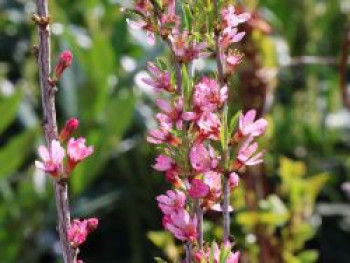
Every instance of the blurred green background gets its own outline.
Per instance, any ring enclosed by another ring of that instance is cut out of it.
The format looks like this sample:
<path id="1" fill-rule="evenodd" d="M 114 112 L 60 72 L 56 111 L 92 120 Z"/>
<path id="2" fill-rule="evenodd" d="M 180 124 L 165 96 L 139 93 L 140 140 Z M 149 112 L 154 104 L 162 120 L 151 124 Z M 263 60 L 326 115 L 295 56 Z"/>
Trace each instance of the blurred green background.
<path id="1" fill-rule="evenodd" d="M 343 104 L 339 86 L 340 58 L 350 11 L 350 0 L 242 0 L 245 7 L 254 14 L 254 22 L 247 26 L 248 35 L 240 48 L 245 54 L 245 61 L 232 81 L 232 109 L 255 107 L 269 120 L 270 128 L 261 143 L 267 150 L 265 165 L 249 170 L 243 177 L 242 184 L 231 199 L 235 210 L 232 231 L 236 238 L 237 248 L 243 251 L 241 262 L 277 262 L 306 263 L 310 262 L 341 263 L 350 262 L 350 195 L 342 190 L 342 183 L 350 180 L 350 111 Z M 99 228 L 81 248 L 81 257 L 87 262 L 154 262 L 154 257 L 159 256 L 172 262 L 179 254 L 179 248 L 172 238 L 161 230 L 161 217 L 154 197 L 169 187 L 162 176 L 151 169 L 156 152 L 145 140 L 146 130 L 155 125 L 153 117 L 155 94 L 140 81 L 145 74 L 145 63 L 157 56 L 169 57 L 167 51 L 161 43 L 153 47 L 147 46 L 144 33 L 128 29 L 120 5 L 130 5 L 130 1 L 106 0 L 51 0 L 53 64 L 61 50 L 71 49 L 75 56 L 73 65 L 60 81 L 57 102 L 58 121 L 61 127 L 68 117 L 79 117 L 81 124 L 78 135 L 86 136 L 89 143 L 95 145 L 95 154 L 75 171 L 70 180 L 71 205 L 73 217 L 97 216 L 100 220 Z M 31 48 L 37 42 L 35 27 L 29 18 L 35 11 L 35 3 L 31 0 L 0 0 L 0 263 L 60 262 L 57 235 L 55 229 L 55 212 L 51 179 L 34 168 L 37 146 L 44 142 L 40 125 L 41 108 L 36 63 Z M 206 238 L 219 238 L 222 232 L 213 222 L 219 223 L 219 214 L 209 214 L 205 227 Z M 199 75 L 211 68 L 200 60 L 195 66 Z M 343 76 L 347 81 L 350 75 L 346 70 Z"/>

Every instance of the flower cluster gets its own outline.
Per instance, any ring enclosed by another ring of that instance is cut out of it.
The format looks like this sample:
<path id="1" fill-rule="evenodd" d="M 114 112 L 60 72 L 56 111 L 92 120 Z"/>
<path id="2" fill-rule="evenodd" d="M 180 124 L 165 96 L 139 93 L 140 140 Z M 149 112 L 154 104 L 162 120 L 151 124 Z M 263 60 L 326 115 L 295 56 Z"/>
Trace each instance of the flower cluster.
<path id="1" fill-rule="evenodd" d="M 243 56 L 239 53 L 230 49 L 231 44 L 236 43 L 241 41 L 245 35 L 245 32 L 241 32 L 238 30 L 238 26 L 243 23 L 244 23 L 250 19 L 250 14 L 247 13 L 237 14 L 234 6 L 230 6 L 224 7 L 221 11 L 221 22 L 219 26 L 219 34 L 220 56 L 224 63 L 225 69 L 225 73 L 228 75 L 232 74 L 236 68 L 238 64 L 240 64 Z"/>
<path id="2" fill-rule="evenodd" d="M 196 38 L 187 31 L 180 28 L 180 18 L 176 13 L 176 0 L 170 0 L 152 1 L 148 0 L 135 0 L 134 11 L 138 15 L 138 20 L 128 20 L 130 27 L 134 29 L 142 29 L 146 31 L 148 43 L 151 45 L 155 45 L 155 35 L 159 35 L 161 38 L 166 40 L 171 46 L 174 55 L 178 61 L 185 62 L 189 62 L 197 58 L 206 56 L 209 54 L 206 50 L 207 46 L 206 42 L 201 42 L 197 43 Z"/>
<path id="3" fill-rule="evenodd" d="M 157 146 L 163 151 L 156 158 L 153 168 L 165 174 L 165 178 L 174 188 L 157 197 L 158 205 L 163 214 L 163 226 L 177 239 L 188 244 L 192 251 L 186 253 L 192 262 L 209 262 L 212 257 L 214 262 L 238 263 L 239 253 L 231 253 L 231 245 L 223 245 L 221 249 L 213 242 L 213 249 L 204 244 L 202 229 L 203 213 L 210 210 L 221 211 L 226 214 L 234 209 L 224 202 L 224 193 L 231 192 L 239 185 L 239 175 L 245 167 L 262 163 L 263 151 L 257 153 L 258 143 L 254 140 L 265 132 L 267 122 L 262 119 L 256 120 L 256 113 L 253 109 L 239 116 L 238 127 L 229 127 L 227 119 L 227 103 L 229 90 L 226 77 L 232 74 L 243 57 L 230 49 L 231 45 L 242 40 L 245 34 L 237 27 L 251 17 L 247 13 L 237 14 L 234 7 L 223 5 L 222 10 L 212 15 L 219 14 L 215 30 L 207 33 L 206 37 L 199 37 L 180 27 L 179 18 L 175 12 L 175 0 L 165 1 L 137 0 L 134 8 L 140 20 L 136 22 L 129 22 L 132 26 L 145 29 L 148 33 L 149 39 L 153 44 L 154 34 L 158 35 L 168 44 L 173 56 L 175 75 L 171 71 L 173 67 L 149 63 L 147 67 L 152 77 L 143 79 L 145 83 L 153 87 L 155 91 L 164 95 L 162 99 L 158 99 L 156 103 L 160 111 L 156 116 L 158 127 L 149 131 L 146 141 Z M 208 52 L 213 50 L 222 67 L 225 78 L 204 76 L 197 78 L 183 75 L 185 71 L 189 72 L 189 63 L 198 58 L 207 56 Z M 214 47 L 212 41 L 205 42 L 209 34 L 215 40 Z M 183 85 L 185 78 L 192 78 L 188 82 Z M 225 253 L 225 261 L 220 260 Z"/>
<path id="4" fill-rule="evenodd" d="M 37 168 L 47 173 L 51 174 L 54 179 L 68 178 L 69 174 L 73 171 L 77 164 L 85 159 L 93 153 L 93 146 L 86 146 L 86 140 L 83 138 L 77 138 L 79 139 L 71 138 L 69 139 L 67 145 L 66 150 L 60 145 L 66 142 L 71 135 L 78 127 L 79 123 L 77 119 L 73 118 L 66 122 L 66 124 L 62 130 L 59 137 L 61 141 L 53 140 L 48 147 L 41 145 L 38 149 L 38 153 L 42 161 L 34 161 Z M 67 155 L 67 161 L 65 166 L 64 164 L 64 160 Z"/>
<path id="5" fill-rule="evenodd" d="M 96 218 L 89 218 L 91 219 L 78 220 L 80 219 L 75 219 L 72 221 L 68 230 L 68 239 L 70 243 L 73 248 L 77 248 L 86 241 L 86 239 L 89 233 L 90 233 L 96 229 L 98 225 L 98 219 Z"/>
<path id="6" fill-rule="evenodd" d="M 74 118 L 70 118 L 66 123 L 59 135 L 59 140 L 52 140 L 49 147 L 41 145 L 38 149 L 38 153 L 42 160 L 43 161 L 34 161 L 37 168 L 51 175 L 55 180 L 64 182 L 69 176 L 78 163 L 84 160 L 93 153 L 94 150 L 92 146 L 86 146 L 86 142 L 85 138 L 76 138 L 71 137 L 72 133 L 79 127 L 79 121 Z M 98 219 L 94 218 L 81 220 L 76 219 L 71 222 L 67 233 L 67 237 L 71 246 L 75 251 L 82 243 L 84 243 L 88 234 L 96 229 L 98 224 Z M 60 145 L 66 143 L 67 145 L 66 149 Z M 83 263 L 82 259 L 75 262 Z M 65 163 L 65 157 L 67 158 Z"/>
<path id="7" fill-rule="evenodd" d="M 236 253 L 231 252 L 231 244 L 224 244 L 220 249 L 216 242 L 213 242 L 211 247 L 207 247 L 201 251 L 197 252 L 194 257 L 194 261 L 199 263 L 204 262 L 210 262 L 217 263 L 221 262 L 232 263 L 238 263 L 239 261 L 240 252 L 234 252 Z M 209 260 L 212 259 L 212 261 Z"/>

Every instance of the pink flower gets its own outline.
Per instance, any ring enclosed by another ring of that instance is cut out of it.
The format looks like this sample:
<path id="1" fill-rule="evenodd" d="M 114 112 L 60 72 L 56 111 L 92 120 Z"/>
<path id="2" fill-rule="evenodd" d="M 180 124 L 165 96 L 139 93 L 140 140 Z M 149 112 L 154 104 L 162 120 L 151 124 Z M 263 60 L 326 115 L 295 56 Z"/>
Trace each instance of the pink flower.
<path id="1" fill-rule="evenodd" d="M 168 36 L 171 32 L 173 29 L 177 29 L 179 27 L 180 23 L 180 17 L 173 13 L 166 13 L 168 14 L 163 14 L 160 20 L 160 30 L 159 28 L 160 35 L 164 36 Z"/>
<path id="2" fill-rule="evenodd" d="M 159 22 L 160 22 L 160 27 L 159 31 L 161 36 L 166 37 L 172 33 L 177 31 L 179 27 L 180 23 L 180 17 L 176 15 L 175 10 L 176 12 L 176 5 L 175 0 L 170 0 L 172 1 L 163 1 L 163 6 L 166 7 L 166 12 L 162 14 L 162 15 Z"/>
<path id="3" fill-rule="evenodd" d="M 76 139 L 72 138 L 68 141 L 67 148 L 67 154 L 70 162 L 75 163 L 77 163 L 82 161 L 92 154 L 94 150 L 93 146 L 86 147 L 86 139 L 84 138 L 80 138 Z"/>
<path id="4" fill-rule="evenodd" d="M 98 225 L 99 222 L 97 218 L 91 218 L 87 219 L 87 228 L 89 231 L 90 232 L 91 232 L 97 229 Z"/>
<path id="5" fill-rule="evenodd" d="M 147 65 L 148 70 L 153 78 L 143 78 L 143 82 L 151 86 L 158 92 L 164 90 L 169 92 L 173 92 L 175 90 L 172 86 L 170 80 L 170 76 L 168 72 L 164 72 L 159 69 L 154 63 L 149 62 Z"/>
<path id="6" fill-rule="evenodd" d="M 165 177 L 167 181 L 177 186 L 181 185 L 181 181 L 179 177 L 178 167 L 172 158 L 161 154 L 156 159 L 156 163 L 157 164 L 153 165 L 153 168 L 158 171 L 165 172 Z"/>
<path id="7" fill-rule="evenodd" d="M 203 181 L 209 188 L 209 192 L 203 201 L 203 206 L 209 209 L 213 209 L 213 207 L 220 198 L 220 197 L 222 193 L 221 180 L 222 174 L 217 172 L 209 171 L 207 172 L 205 172 L 203 177 Z"/>
<path id="8" fill-rule="evenodd" d="M 216 196 L 217 198 L 220 197 L 221 193 L 221 178 L 222 174 L 220 173 L 215 172 L 211 171 L 207 171 L 209 172 L 204 173 L 204 177 L 203 180 L 205 184 L 209 186 L 211 194 Z"/>
<path id="9" fill-rule="evenodd" d="M 167 115 L 163 113 L 157 113 L 156 116 L 156 118 L 158 122 L 160 129 L 166 131 L 171 131 L 173 124 L 172 126 L 172 122 L 171 118 Z"/>
<path id="10" fill-rule="evenodd" d="M 233 28 L 227 27 L 222 32 L 220 36 L 220 45 L 222 49 L 226 50 L 232 43 L 236 43 L 241 41 L 245 35 L 247 33 L 243 32 L 238 32 L 238 30 L 237 28 Z"/>
<path id="11" fill-rule="evenodd" d="M 173 50 L 176 56 L 182 58 L 180 57 L 184 57 L 188 48 L 187 40 L 188 36 L 188 32 L 186 31 L 185 31 L 180 34 L 178 34 L 170 35 L 169 38 L 172 44 Z"/>
<path id="12" fill-rule="evenodd" d="M 74 131 L 78 129 L 79 125 L 79 120 L 75 118 L 70 118 L 66 123 L 64 127 L 60 133 L 59 137 L 61 141 L 64 141 L 71 136 Z"/>
<path id="13" fill-rule="evenodd" d="M 239 251 L 235 252 L 232 252 L 232 250 L 229 254 L 228 258 L 227 259 L 226 263 L 238 263 L 239 261 L 240 256 L 240 252 Z"/>
<path id="14" fill-rule="evenodd" d="M 205 139 L 219 140 L 220 136 L 220 131 L 221 123 L 219 118 L 216 114 L 209 112 L 203 112 L 200 116 L 196 123 L 199 127 L 201 136 Z"/>
<path id="15" fill-rule="evenodd" d="M 261 136 L 266 130 L 267 124 L 268 124 L 266 120 L 264 119 L 259 119 L 255 121 L 254 122 L 256 115 L 256 111 L 253 109 L 244 114 L 246 115 L 242 114 L 239 119 L 239 134 L 236 135 L 236 139 L 239 139 L 246 136 L 257 137 Z"/>
<path id="16" fill-rule="evenodd" d="M 159 115 L 157 116 L 161 116 L 161 118 L 157 118 L 159 122 L 161 119 L 163 123 L 167 126 L 170 124 L 175 123 L 177 129 L 180 130 L 182 129 L 182 125 L 183 121 L 182 117 L 183 107 L 183 99 L 179 98 L 174 104 L 173 106 L 168 102 L 164 100 L 160 99 L 157 100 L 157 103 L 158 107 L 166 114 Z"/>
<path id="17" fill-rule="evenodd" d="M 256 151 L 258 148 L 258 144 L 255 142 L 252 143 L 253 139 L 253 137 L 248 137 L 243 143 L 238 152 L 237 160 L 234 163 L 234 170 L 236 170 L 245 165 L 248 166 L 255 165 L 263 162 L 262 155 L 263 157 L 263 152 L 256 153 L 253 157 L 253 155 Z"/>
<path id="18" fill-rule="evenodd" d="M 214 242 L 213 247 L 214 248 L 213 251 L 211 251 L 211 247 L 207 247 L 207 248 L 204 253 L 203 251 L 201 254 L 200 260 L 202 260 L 204 256 L 205 261 L 203 262 L 209 262 L 209 260 L 211 257 L 211 255 L 213 259 L 213 263 L 218 263 L 220 262 L 221 254 L 222 250 L 221 250 L 216 242 Z M 234 253 L 230 251 L 227 258 L 225 262 L 228 263 L 238 263 L 240 252 L 236 252 Z M 224 250 L 225 252 L 223 253 L 227 253 L 228 250 L 231 250 L 231 245 L 229 244 L 230 245 L 225 245 Z M 213 252 L 213 255 L 210 254 Z"/>
<path id="19" fill-rule="evenodd" d="M 237 66 L 242 62 L 243 55 L 236 53 L 230 53 L 229 51 L 228 57 L 227 55 L 225 59 L 226 63 L 226 72 L 227 74 L 231 74 L 235 71 Z"/>
<path id="20" fill-rule="evenodd" d="M 98 224 L 98 220 L 95 218 L 90 218 L 92 219 L 84 220 L 74 219 L 70 226 L 68 230 L 68 239 L 72 246 L 72 247 L 76 248 L 86 241 L 87 236 L 88 234 L 96 229 Z"/>
<path id="21" fill-rule="evenodd" d="M 202 198 L 206 196 L 209 192 L 210 189 L 208 185 L 203 182 L 202 180 L 198 179 L 194 179 L 191 181 L 191 185 L 188 191 L 189 195 L 193 198 Z"/>
<path id="22" fill-rule="evenodd" d="M 191 149 L 189 155 L 190 161 L 192 168 L 198 172 L 206 172 L 217 167 L 218 163 L 218 158 L 213 148 L 210 147 L 208 152 L 205 146 L 201 143 L 196 143 Z"/>
<path id="23" fill-rule="evenodd" d="M 67 51 L 64 51 L 60 54 L 58 62 L 55 67 L 54 70 L 56 80 L 58 80 L 61 76 L 66 68 L 70 66 L 72 62 L 73 58 L 73 54 L 69 50 L 65 50 Z"/>
<path id="24" fill-rule="evenodd" d="M 155 45 L 155 40 L 154 27 L 153 25 L 142 20 L 136 21 L 127 20 L 128 25 L 133 29 L 142 29 L 146 31 L 147 36 L 147 40 L 148 44 L 152 46 Z"/>
<path id="25" fill-rule="evenodd" d="M 156 170 L 158 171 L 162 171 L 164 172 L 173 169 L 175 163 L 171 157 L 161 154 L 156 159 L 156 164 L 152 167 Z"/>
<path id="26" fill-rule="evenodd" d="M 176 32 L 169 36 L 170 41 L 171 41 L 174 53 L 176 57 L 185 62 L 189 62 L 193 60 L 198 58 L 207 56 L 207 52 L 205 52 L 206 48 L 207 48 L 207 44 L 203 42 L 201 43 L 196 43 L 195 39 L 190 39 L 190 37 L 187 31 L 183 31 L 182 33 Z"/>
<path id="27" fill-rule="evenodd" d="M 136 0 L 135 3 L 134 7 L 136 11 L 137 11 L 145 15 L 147 15 L 152 6 L 151 7 L 151 2 L 150 4 L 149 0 Z"/>
<path id="28" fill-rule="evenodd" d="M 194 39 L 192 43 L 190 46 L 186 51 L 186 55 L 181 59 L 186 62 L 190 62 L 195 59 L 208 57 L 211 54 L 208 52 L 206 52 L 207 47 L 207 43 L 203 42 L 199 43 L 196 43 Z"/>
<path id="29" fill-rule="evenodd" d="M 232 172 L 229 177 L 229 183 L 231 191 L 232 189 L 237 187 L 239 183 L 239 179 L 240 181 L 238 174 L 234 172 Z"/>
<path id="30" fill-rule="evenodd" d="M 171 216 L 170 214 L 164 214 L 162 220 L 162 225 L 164 229 L 167 229 L 167 226 L 170 222 L 170 224 L 172 223 Z"/>
<path id="31" fill-rule="evenodd" d="M 197 218 L 194 216 L 192 219 L 189 214 L 186 210 L 181 210 L 176 213 L 172 214 L 171 214 L 169 222 L 166 223 L 165 228 L 171 232 L 177 239 L 184 241 L 195 242 L 195 241 L 197 237 Z"/>
<path id="32" fill-rule="evenodd" d="M 58 174 L 62 166 L 63 159 L 65 156 L 65 151 L 57 140 L 53 140 L 50 145 L 49 149 L 44 146 L 39 146 L 38 151 L 38 153 L 43 162 L 38 161 L 34 161 L 37 168 L 42 170 L 47 173 L 51 173 L 50 174 L 55 177 L 59 175 Z"/>
<path id="33" fill-rule="evenodd" d="M 206 77 L 203 77 L 202 81 L 195 86 L 193 101 L 195 106 L 197 107 L 202 111 L 206 111 L 211 112 L 215 111 L 222 106 L 227 99 L 228 95 L 227 94 L 228 91 L 227 86 L 220 88 L 218 83 L 215 79 L 211 79 Z"/>
<path id="34" fill-rule="evenodd" d="M 230 5 L 221 10 L 221 15 L 223 23 L 223 28 L 232 27 L 236 27 L 240 24 L 245 22 L 249 20 L 251 16 L 250 15 L 249 13 L 236 14 L 234 6 Z"/>
<path id="35" fill-rule="evenodd" d="M 152 144 L 157 144 L 168 143 L 173 146 L 178 146 L 180 142 L 180 140 L 176 137 L 171 134 L 167 129 L 162 128 L 160 129 L 156 129 L 150 130 L 148 135 L 147 137 L 147 141 Z"/>
<path id="36" fill-rule="evenodd" d="M 165 195 L 161 195 L 157 196 L 156 200 L 158 201 L 158 206 L 165 215 L 170 215 L 178 212 L 184 208 L 185 207 L 186 197 L 184 193 L 180 191 L 176 190 L 168 190 Z"/>
<path id="37" fill-rule="evenodd" d="M 167 171 L 166 171 L 165 175 L 165 179 L 170 183 L 174 185 L 176 187 L 180 187 L 182 182 L 181 181 L 179 177 L 179 174 L 178 169 L 172 169 Z"/>

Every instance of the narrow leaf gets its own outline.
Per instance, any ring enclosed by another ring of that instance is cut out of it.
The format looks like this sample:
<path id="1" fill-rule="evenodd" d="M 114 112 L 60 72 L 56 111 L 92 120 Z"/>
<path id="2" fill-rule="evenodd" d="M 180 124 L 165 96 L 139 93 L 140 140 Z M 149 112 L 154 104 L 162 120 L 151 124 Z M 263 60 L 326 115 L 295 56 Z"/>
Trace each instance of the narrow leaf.
<path id="1" fill-rule="evenodd" d="M 238 123 L 239 118 L 242 113 L 242 111 L 239 111 L 231 118 L 229 130 L 229 134 L 232 135 L 232 133 L 235 129 Z"/>

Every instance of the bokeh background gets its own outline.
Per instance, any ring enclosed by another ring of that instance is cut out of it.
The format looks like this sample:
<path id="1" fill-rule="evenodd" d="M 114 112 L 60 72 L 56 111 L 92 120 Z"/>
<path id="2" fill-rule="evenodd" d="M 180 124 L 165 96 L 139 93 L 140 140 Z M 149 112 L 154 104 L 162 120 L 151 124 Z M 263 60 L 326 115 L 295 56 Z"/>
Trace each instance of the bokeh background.
<path id="1" fill-rule="evenodd" d="M 242 262 L 339 263 L 350 262 L 350 194 L 343 183 L 350 180 L 350 112 L 346 105 L 350 75 L 347 66 L 346 38 L 349 33 L 350 0 L 247 0 L 242 2 L 245 8 L 254 14 L 254 18 L 246 28 L 248 34 L 240 48 L 245 54 L 245 61 L 238 70 L 231 89 L 233 95 L 230 104 L 233 109 L 254 107 L 269 120 L 270 126 L 261 143 L 267 150 L 265 165 L 247 171 L 232 199 L 235 209 L 232 231 L 236 239 L 236 247 L 243 251 Z M 51 0 L 53 64 L 61 50 L 71 49 L 75 56 L 73 65 L 65 74 L 59 85 L 57 108 L 61 127 L 68 117 L 78 117 L 82 123 L 77 135 L 84 135 L 95 148 L 95 154 L 77 168 L 70 180 L 71 209 L 74 217 L 97 216 L 100 220 L 99 228 L 82 247 L 81 254 L 85 262 L 111 263 L 116 262 L 154 262 L 154 257 L 161 257 L 172 263 L 181 250 L 171 237 L 161 230 L 161 217 L 154 197 L 169 187 L 162 176 L 151 169 L 156 152 L 145 140 L 146 130 L 155 125 L 153 117 L 155 93 L 140 81 L 146 73 L 144 64 L 157 56 L 168 57 L 169 53 L 160 42 L 154 47 L 147 46 L 144 33 L 129 30 L 119 4 L 130 5 L 132 1 L 104 0 Z M 37 42 L 35 28 L 30 18 L 35 11 L 34 0 L 0 0 L 0 263 L 60 262 L 58 241 L 55 229 L 55 211 L 51 179 L 34 168 L 37 146 L 44 142 L 40 125 L 41 111 L 37 66 L 31 48 Z M 213 222 L 219 223 L 219 215 L 210 214 L 205 225 L 205 237 L 219 239 L 221 231 Z M 195 67 L 199 74 L 211 69 L 210 64 L 198 60 Z"/>

